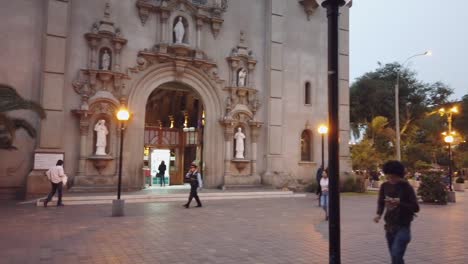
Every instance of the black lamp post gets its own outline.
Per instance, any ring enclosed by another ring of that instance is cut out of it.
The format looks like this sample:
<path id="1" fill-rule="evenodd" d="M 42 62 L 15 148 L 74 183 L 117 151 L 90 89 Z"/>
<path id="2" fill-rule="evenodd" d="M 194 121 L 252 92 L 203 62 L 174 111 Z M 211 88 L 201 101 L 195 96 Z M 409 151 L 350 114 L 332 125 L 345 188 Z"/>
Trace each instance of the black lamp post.
<path id="1" fill-rule="evenodd" d="M 453 114 L 457 114 L 459 112 L 457 106 L 454 106 L 449 109 L 442 108 L 438 110 L 441 117 L 442 116 L 446 115 L 447 117 L 448 131 L 443 133 L 444 137 L 444 141 L 448 144 L 449 152 L 449 187 L 448 202 L 455 202 L 455 193 L 453 192 L 452 183 L 452 143 L 454 142 L 454 138 L 453 135 L 457 134 L 452 129 Z"/>
<path id="2" fill-rule="evenodd" d="M 444 137 L 444 141 L 448 144 L 449 164 L 448 168 L 449 170 L 449 188 L 450 192 L 453 192 L 452 181 L 452 144 L 454 140 L 454 137 L 450 134 Z"/>
<path id="3" fill-rule="evenodd" d="M 340 243 L 340 215 L 339 172 L 339 81 L 339 8 L 345 4 L 345 0 L 325 0 L 321 5 L 327 9 L 328 25 L 328 100 L 329 124 L 328 149 L 329 190 L 329 263 L 336 264 L 341 264 Z"/>
<path id="4" fill-rule="evenodd" d="M 121 200 L 122 171 L 123 155 L 123 144 L 124 136 L 125 124 L 129 119 L 130 115 L 127 109 L 125 108 L 121 108 L 117 113 L 117 118 L 120 122 L 120 144 L 119 161 L 118 182 L 117 195 L 117 199 L 113 200 L 112 209 L 112 216 L 123 216 L 124 214 L 124 200 Z"/>
<path id="5" fill-rule="evenodd" d="M 318 132 L 321 136 L 321 165 L 322 169 L 325 169 L 324 162 L 324 148 L 325 134 L 329 133 L 328 132 L 328 127 L 324 125 L 320 125 L 318 129 Z"/>

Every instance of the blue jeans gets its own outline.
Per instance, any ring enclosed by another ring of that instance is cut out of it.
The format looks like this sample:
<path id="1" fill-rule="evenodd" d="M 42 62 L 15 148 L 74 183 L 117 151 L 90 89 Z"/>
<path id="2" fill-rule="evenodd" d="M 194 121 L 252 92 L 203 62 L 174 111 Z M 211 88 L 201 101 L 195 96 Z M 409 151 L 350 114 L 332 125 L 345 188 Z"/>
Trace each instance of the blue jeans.
<path id="1" fill-rule="evenodd" d="M 399 227 L 396 231 L 392 232 L 386 232 L 386 237 L 391 257 L 392 261 L 392 264 L 404 264 L 404 259 L 403 259 L 407 246 L 411 239 L 411 233 L 409 227 Z"/>
<path id="2" fill-rule="evenodd" d="M 322 192 L 321 196 L 320 197 L 320 201 L 321 207 L 325 210 L 327 217 L 328 215 L 328 207 L 329 195 L 327 190 L 326 192 Z"/>

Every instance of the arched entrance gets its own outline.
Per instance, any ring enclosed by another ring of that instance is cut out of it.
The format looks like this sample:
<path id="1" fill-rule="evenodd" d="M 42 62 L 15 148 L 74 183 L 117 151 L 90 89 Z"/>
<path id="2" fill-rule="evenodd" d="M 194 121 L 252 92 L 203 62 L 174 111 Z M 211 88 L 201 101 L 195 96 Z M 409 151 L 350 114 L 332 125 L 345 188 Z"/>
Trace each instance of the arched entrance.
<path id="1" fill-rule="evenodd" d="M 190 87 L 182 83 L 176 82 L 170 82 L 162 85 L 154 90 L 150 95 L 146 104 L 144 144 L 144 163 L 150 170 L 150 177 L 147 175 L 147 181 L 149 185 L 180 185 L 184 183 L 184 173 L 193 161 L 197 164 L 203 164 L 203 130 L 205 114 L 203 103 L 200 96 Z M 167 169 L 162 177 L 160 174 L 158 167 L 163 161 Z"/>
<path id="2" fill-rule="evenodd" d="M 133 74 L 128 85 L 129 93 L 127 104 L 132 115 L 127 128 L 124 140 L 123 169 L 123 183 L 130 188 L 142 188 L 145 184 L 145 178 L 143 174 L 145 135 L 147 104 L 153 93 L 158 94 L 158 90 L 166 90 L 171 91 L 171 86 L 175 84 L 172 88 L 172 90 L 178 86 L 198 96 L 202 99 L 202 107 L 205 113 L 205 124 L 203 132 L 203 147 L 201 155 L 203 160 L 204 182 L 206 187 L 217 187 L 223 184 L 224 163 L 224 156 L 219 154 L 224 153 L 224 144 L 223 130 L 219 122 L 224 112 L 222 106 L 220 92 L 222 91 L 220 85 L 211 79 L 209 75 L 202 70 L 192 66 L 188 65 L 184 68 L 183 73 L 179 71 L 174 63 L 169 62 L 154 65 Z"/>

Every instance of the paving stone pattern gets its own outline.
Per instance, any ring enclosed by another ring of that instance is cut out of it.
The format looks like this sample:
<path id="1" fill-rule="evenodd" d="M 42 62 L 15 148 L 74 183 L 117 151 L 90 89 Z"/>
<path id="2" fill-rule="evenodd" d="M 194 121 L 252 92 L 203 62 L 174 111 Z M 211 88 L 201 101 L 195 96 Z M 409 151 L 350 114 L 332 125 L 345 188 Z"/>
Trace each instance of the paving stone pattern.
<path id="1" fill-rule="evenodd" d="M 127 204 L 125 217 L 117 218 L 110 217 L 111 209 L 109 205 L 97 205 L 39 208 L 28 205 L 0 205 L 0 263 L 16 264 L 75 263 L 161 263 L 165 264 L 212 263 L 228 264 L 251 263 L 277 264 L 290 263 L 298 264 L 328 263 L 328 225 L 323 219 L 323 212 L 318 207 L 314 196 L 304 198 L 205 201 L 205 207 L 185 209 L 178 203 Z M 460 193 L 458 203 L 446 206 L 424 205 L 413 226 L 413 239 L 407 252 L 406 263 L 446 263 L 457 264 L 468 263 L 468 256 L 467 199 Z M 343 196 L 342 203 L 342 263 L 374 264 L 389 263 L 382 224 L 377 225 L 372 222 L 375 209 L 375 195 Z"/>

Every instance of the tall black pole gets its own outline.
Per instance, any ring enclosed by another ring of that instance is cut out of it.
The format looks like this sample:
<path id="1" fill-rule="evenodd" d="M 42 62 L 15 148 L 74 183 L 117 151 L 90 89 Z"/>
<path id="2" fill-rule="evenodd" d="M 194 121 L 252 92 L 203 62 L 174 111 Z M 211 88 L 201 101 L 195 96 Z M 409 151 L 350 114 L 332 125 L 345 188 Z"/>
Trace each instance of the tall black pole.
<path id="1" fill-rule="evenodd" d="M 342 0 L 326 0 L 321 5 L 327 9 L 328 25 L 328 103 L 329 121 L 328 150 L 329 189 L 329 263 L 334 264 L 341 264 L 340 243 L 340 215 L 339 172 L 339 82 L 339 43 L 338 39 L 339 35 L 339 7 L 346 3 Z"/>
<path id="2" fill-rule="evenodd" d="M 324 164 L 324 139 L 325 135 L 326 134 L 322 133 L 321 138 L 321 165 L 322 169 L 325 169 Z"/>
<path id="3" fill-rule="evenodd" d="M 453 190 L 452 185 L 452 154 L 451 143 L 448 143 L 449 153 L 449 189 L 452 193 Z"/>
<path id="4" fill-rule="evenodd" d="M 120 200 L 121 194 L 122 175 L 122 170 L 123 152 L 123 147 L 124 129 L 124 123 L 125 122 L 121 121 L 120 134 L 120 147 L 119 162 L 119 166 L 118 185 L 118 190 L 117 199 Z"/>

